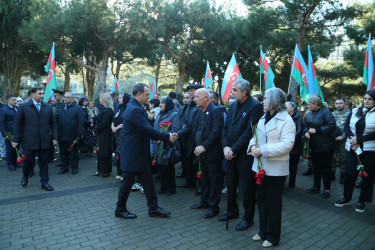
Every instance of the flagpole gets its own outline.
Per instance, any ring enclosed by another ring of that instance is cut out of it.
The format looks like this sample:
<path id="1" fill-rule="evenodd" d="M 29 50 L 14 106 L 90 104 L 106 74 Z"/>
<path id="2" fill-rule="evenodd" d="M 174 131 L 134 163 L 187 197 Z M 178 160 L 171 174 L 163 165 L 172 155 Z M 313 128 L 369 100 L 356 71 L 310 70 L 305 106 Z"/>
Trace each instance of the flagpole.
<path id="1" fill-rule="evenodd" d="M 262 87 L 261 80 L 262 76 L 261 78 L 262 73 L 260 71 L 260 93 L 262 96 Z M 260 45 L 260 52 L 262 49 L 262 45 Z M 263 58 L 262 59 L 263 61 Z M 264 69 L 263 68 L 263 70 L 264 70 Z"/>
<path id="2" fill-rule="evenodd" d="M 290 92 L 290 86 L 292 78 L 293 67 L 295 62 L 295 57 L 296 57 L 295 55 L 297 47 L 297 43 L 293 54 L 293 62 L 291 66 L 291 70 L 289 83 L 288 90 L 288 95 Z"/>

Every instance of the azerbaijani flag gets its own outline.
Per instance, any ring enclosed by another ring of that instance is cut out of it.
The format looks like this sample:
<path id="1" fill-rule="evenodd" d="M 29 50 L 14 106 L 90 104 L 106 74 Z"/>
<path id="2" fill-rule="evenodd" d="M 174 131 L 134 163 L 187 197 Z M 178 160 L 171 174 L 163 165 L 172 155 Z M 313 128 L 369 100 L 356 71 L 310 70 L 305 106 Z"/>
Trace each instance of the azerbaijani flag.
<path id="1" fill-rule="evenodd" d="M 308 61 L 309 69 L 308 78 L 309 96 L 317 95 L 320 96 L 323 102 L 325 101 L 320 86 L 318 79 L 313 61 L 312 55 L 310 50 L 310 46 L 308 46 Z"/>
<path id="2" fill-rule="evenodd" d="M 372 90 L 375 86 L 374 66 L 373 57 L 371 46 L 371 34 L 369 34 L 366 53 L 364 66 L 363 81 L 367 86 L 367 90 Z"/>
<path id="3" fill-rule="evenodd" d="M 207 60 L 206 72 L 205 75 L 204 86 L 205 88 L 209 88 L 213 85 L 213 81 L 210 68 L 209 63 Z"/>
<path id="4" fill-rule="evenodd" d="M 261 48 L 260 49 L 260 72 L 265 74 L 264 75 L 265 89 L 266 90 L 270 88 L 275 87 L 274 80 L 275 76 Z"/>
<path id="5" fill-rule="evenodd" d="M 156 80 L 156 76 L 155 76 L 153 81 L 150 87 L 150 99 L 157 99 L 157 89 Z"/>
<path id="6" fill-rule="evenodd" d="M 232 57 L 229 63 L 226 71 L 224 77 L 222 84 L 222 92 L 221 90 L 222 100 L 224 101 L 228 101 L 230 93 L 232 90 L 232 86 L 235 81 L 239 79 L 242 79 L 242 76 L 239 69 L 234 55 L 232 55 Z"/>
<path id="7" fill-rule="evenodd" d="M 117 75 L 115 75 L 112 88 L 111 94 L 115 92 L 119 92 L 120 91 L 119 88 L 118 84 L 118 80 L 116 76 Z"/>
<path id="8" fill-rule="evenodd" d="M 44 101 L 49 103 L 56 102 L 56 100 L 54 98 L 54 94 L 52 89 L 56 89 L 57 88 L 57 84 L 55 70 L 55 52 L 54 47 L 55 43 L 53 41 L 53 44 L 45 70 L 48 74 L 46 87 L 44 95 Z"/>
<path id="9" fill-rule="evenodd" d="M 309 92 L 307 79 L 308 69 L 300 52 L 297 46 L 298 45 L 296 45 L 294 58 L 292 68 L 292 76 L 297 83 L 299 84 L 300 88 L 300 94 L 306 103 L 308 103 Z"/>

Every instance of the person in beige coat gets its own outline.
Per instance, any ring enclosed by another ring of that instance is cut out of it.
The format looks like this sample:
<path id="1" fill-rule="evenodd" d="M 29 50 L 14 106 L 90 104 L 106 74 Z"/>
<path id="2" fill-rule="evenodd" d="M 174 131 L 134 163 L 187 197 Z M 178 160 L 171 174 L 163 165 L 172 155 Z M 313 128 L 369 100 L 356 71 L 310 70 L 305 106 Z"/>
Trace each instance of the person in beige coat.
<path id="1" fill-rule="evenodd" d="M 266 90 L 263 104 L 264 108 L 268 112 L 259 120 L 255 135 L 250 141 L 247 152 L 255 157 L 252 167 L 252 169 L 256 174 L 258 186 L 257 197 L 259 216 L 260 229 L 258 234 L 254 235 L 253 240 L 257 241 L 264 240 L 262 247 L 271 247 L 278 244 L 280 240 L 281 228 L 282 200 L 282 192 L 284 183 L 287 175 L 289 175 L 289 153 L 293 147 L 295 139 L 296 128 L 292 118 L 288 114 L 285 107 L 286 97 L 285 93 L 279 88 L 273 88 Z"/>

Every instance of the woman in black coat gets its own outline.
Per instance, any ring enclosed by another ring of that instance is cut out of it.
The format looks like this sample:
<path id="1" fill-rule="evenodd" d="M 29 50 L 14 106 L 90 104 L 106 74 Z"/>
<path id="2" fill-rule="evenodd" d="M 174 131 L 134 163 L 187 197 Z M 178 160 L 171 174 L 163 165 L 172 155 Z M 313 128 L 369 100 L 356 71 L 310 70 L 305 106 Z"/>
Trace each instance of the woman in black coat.
<path id="1" fill-rule="evenodd" d="M 120 163 L 120 153 L 121 137 L 121 133 L 123 126 L 123 114 L 126 109 L 127 105 L 130 100 L 131 96 L 127 93 L 125 93 L 121 95 L 120 94 L 118 100 L 119 104 L 114 112 L 114 114 L 111 126 L 112 131 L 115 135 L 115 137 L 117 141 L 116 146 L 117 144 L 116 153 L 116 158 L 117 174 L 116 179 L 121 179 L 122 175 Z"/>
<path id="2" fill-rule="evenodd" d="M 103 177 L 108 177 L 112 170 L 112 163 L 111 159 L 112 155 L 112 133 L 111 126 L 113 114 L 113 102 L 111 97 L 108 93 L 100 94 L 100 104 L 104 106 L 100 111 L 97 117 L 96 121 L 96 125 L 94 129 L 94 134 L 98 136 L 99 145 L 99 149 L 97 153 L 97 171 L 94 175 L 98 177 L 101 173 Z"/>
<path id="3" fill-rule="evenodd" d="M 335 148 L 335 139 L 330 135 L 334 132 L 336 125 L 335 119 L 330 111 L 322 106 L 321 98 L 317 96 L 310 96 L 308 100 L 308 104 L 311 112 L 307 114 L 305 121 L 304 135 L 309 140 L 309 144 L 311 151 L 311 155 L 314 171 L 314 185 L 306 191 L 309 193 L 320 193 L 321 176 L 323 173 L 323 178 L 324 190 L 321 198 L 326 199 L 330 197 L 330 189 L 332 172 L 331 169 L 331 163 Z"/>
<path id="4" fill-rule="evenodd" d="M 298 112 L 296 104 L 293 102 L 286 102 L 286 104 L 285 105 L 288 113 L 292 118 L 296 127 L 295 143 L 294 144 L 293 149 L 289 152 L 290 157 L 289 164 L 289 188 L 294 188 L 295 186 L 297 170 L 298 165 L 300 157 L 302 153 L 302 136 L 304 127 L 303 123 L 303 119 L 302 114 Z"/>

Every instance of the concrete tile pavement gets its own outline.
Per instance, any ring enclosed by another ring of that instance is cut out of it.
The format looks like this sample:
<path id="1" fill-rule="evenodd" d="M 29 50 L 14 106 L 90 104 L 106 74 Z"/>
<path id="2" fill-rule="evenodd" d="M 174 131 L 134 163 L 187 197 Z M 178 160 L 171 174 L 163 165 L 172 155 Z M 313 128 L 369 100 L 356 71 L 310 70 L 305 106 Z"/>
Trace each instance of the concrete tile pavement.
<path id="1" fill-rule="evenodd" d="M 248 231 L 237 232 L 233 229 L 241 219 L 230 220 L 229 231 L 225 231 L 225 222 L 219 222 L 217 218 L 203 219 L 205 210 L 191 210 L 189 206 L 198 202 L 200 198 L 193 196 L 194 189 L 178 189 L 174 196 L 159 196 L 159 206 L 172 211 L 172 216 L 166 219 L 148 217 L 145 196 L 139 192 L 131 193 L 128 207 L 130 211 L 137 214 L 138 218 L 134 220 L 124 220 L 114 217 L 114 211 L 117 199 L 119 181 L 115 180 L 115 166 L 110 178 L 94 177 L 90 175 L 96 171 L 95 158 L 81 157 L 79 173 L 73 176 L 69 173 L 62 175 L 57 175 L 59 169 L 54 164 L 50 164 L 50 184 L 55 188 L 54 193 L 41 190 L 37 174 L 29 180 L 28 188 L 21 188 L 20 181 L 22 173 L 18 168 L 16 172 L 8 171 L 6 165 L 0 165 L 0 249 L 147 249 L 250 249 L 261 248 L 261 242 L 254 242 L 250 239 L 258 230 L 258 216 L 256 212 L 254 225 Z M 323 201 L 318 194 L 310 195 L 305 193 L 305 189 L 312 185 L 312 176 L 301 176 L 306 164 L 301 162 L 295 190 L 284 189 L 283 206 L 282 237 L 278 249 L 375 249 L 375 206 L 366 203 L 366 213 L 360 214 L 353 211 L 359 190 L 355 190 L 355 195 L 351 205 L 343 208 L 336 208 L 333 204 L 342 193 L 342 185 L 333 181 L 331 198 Z M 226 195 L 222 194 L 221 213 L 225 213 Z M 177 179 L 177 183 L 182 183 L 182 179 Z M 239 214 L 243 215 L 242 207 Z"/>

